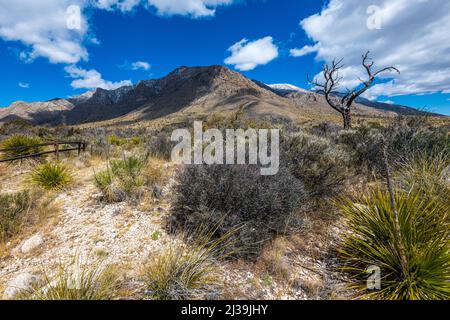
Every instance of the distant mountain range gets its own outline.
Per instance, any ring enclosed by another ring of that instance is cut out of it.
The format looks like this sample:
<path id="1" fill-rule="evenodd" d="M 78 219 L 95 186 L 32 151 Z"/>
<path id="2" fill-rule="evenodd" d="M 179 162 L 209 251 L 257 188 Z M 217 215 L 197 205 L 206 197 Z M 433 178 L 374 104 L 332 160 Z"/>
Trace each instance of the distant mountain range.
<path id="1" fill-rule="evenodd" d="M 65 99 L 55 99 L 45 102 L 34 102 L 30 103 L 19 101 L 6 108 L 0 108 L 0 122 L 18 119 L 26 120 L 36 124 L 46 124 L 55 125 L 63 123 L 72 125 L 106 120 L 135 121 L 158 118 L 179 112 L 210 114 L 211 113 L 241 110 L 252 117 L 276 117 L 295 119 L 305 114 L 321 115 L 336 113 L 327 105 L 323 96 L 289 84 L 275 84 L 267 85 L 257 81 L 248 79 L 241 74 L 222 66 L 211 66 L 207 67 L 182 67 L 178 68 L 165 77 L 160 79 L 139 81 L 135 86 L 126 86 L 113 90 L 96 89 L 85 93 L 77 97 Z M 424 113 L 412 108 L 360 99 L 355 106 L 355 114 L 371 116 L 414 115 Z"/>

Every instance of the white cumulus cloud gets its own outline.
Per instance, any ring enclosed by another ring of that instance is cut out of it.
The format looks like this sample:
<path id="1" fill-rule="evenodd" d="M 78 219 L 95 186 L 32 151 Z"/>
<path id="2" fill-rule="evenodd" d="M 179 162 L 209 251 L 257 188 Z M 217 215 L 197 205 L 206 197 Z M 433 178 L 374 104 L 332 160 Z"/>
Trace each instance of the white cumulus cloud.
<path id="1" fill-rule="evenodd" d="M 299 49 L 291 49 L 290 51 L 290 55 L 294 57 L 299 57 L 304 56 L 311 53 L 315 52 L 318 50 L 318 46 L 316 45 L 312 46 L 306 45 L 303 48 Z"/>
<path id="2" fill-rule="evenodd" d="M 30 62 L 39 57 L 47 58 L 51 63 L 75 64 L 81 60 L 88 60 L 89 55 L 84 43 L 90 42 L 94 44 L 100 44 L 100 40 L 96 38 L 89 32 L 90 27 L 85 11 L 90 8 L 94 8 L 106 10 L 119 10 L 123 12 L 131 11 L 140 4 L 150 7 L 156 8 L 157 13 L 161 15 L 182 15 L 196 18 L 214 16 L 217 6 L 233 4 L 234 0 L 0 0 L 0 38 L 6 41 L 18 41 L 25 45 L 26 49 L 19 55 L 23 61 Z"/>
<path id="3" fill-rule="evenodd" d="M 345 67 L 341 74 L 344 78 L 343 86 L 352 86 L 358 83 L 357 78 L 364 75 L 364 70 L 361 66 L 361 55 L 369 49 L 376 64 L 375 67 L 395 66 L 401 71 L 401 75 L 393 74 L 385 74 L 383 83 L 379 83 L 367 92 L 366 97 L 374 99 L 380 96 L 394 96 L 412 94 L 426 94 L 449 91 L 450 83 L 450 1 L 432 0 L 331 0 L 325 8 L 319 13 L 302 20 L 300 24 L 314 44 L 290 53 L 301 55 L 315 52 L 317 60 L 329 62 L 335 58 L 344 58 Z M 379 28 L 373 28 L 375 20 L 379 22 Z"/>
<path id="4" fill-rule="evenodd" d="M 78 67 L 74 65 L 66 66 L 65 70 L 70 77 L 76 79 L 72 81 L 71 86 L 76 89 L 91 89 L 100 88 L 108 90 L 116 89 L 123 86 L 132 85 L 132 83 L 130 80 L 126 80 L 117 82 L 108 81 L 103 79 L 101 74 L 97 71 L 93 69 L 91 70 L 86 70 Z"/>
<path id="5" fill-rule="evenodd" d="M 145 4 L 156 9 L 158 14 L 166 16 L 177 15 L 190 16 L 194 18 L 206 17 L 215 15 L 216 9 L 217 7 L 232 4 L 236 0 L 97 0 L 95 5 L 99 8 L 109 10 L 119 9 L 124 12 L 130 11 L 140 4 Z"/>
<path id="6" fill-rule="evenodd" d="M 53 63 L 75 63 L 82 59 L 87 59 L 88 55 L 87 51 L 82 44 L 83 39 L 87 32 L 88 26 L 85 18 L 81 11 L 77 17 L 76 28 L 68 28 L 68 19 L 70 19 L 72 13 L 67 10 L 72 5 L 76 5 L 79 9 L 83 8 L 86 2 L 85 0 L 41 0 L 37 1 L 27 0 L 2 0 L 0 3 L 0 37 L 8 41 L 20 41 L 29 49 L 21 54 L 22 59 L 29 61 L 41 56 L 47 58 Z"/>
<path id="7" fill-rule="evenodd" d="M 134 70 L 139 70 L 141 69 L 147 71 L 151 69 L 151 65 L 147 62 L 143 61 L 138 61 L 131 64 L 131 69 Z"/>
<path id="8" fill-rule="evenodd" d="M 21 89 L 22 88 L 26 89 L 30 88 L 30 84 L 28 83 L 23 82 L 19 82 L 18 85 Z"/>
<path id="9" fill-rule="evenodd" d="M 232 4 L 236 0 L 148 0 L 148 4 L 156 8 L 159 15 L 184 15 L 191 16 L 195 18 L 210 16 L 214 16 L 216 11 L 216 7 Z"/>
<path id="10" fill-rule="evenodd" d="M 278 48 L 274 43 L 272 37 L 269 36 L 264 38 L 250 42 L 246 39 L 239 41 L 227 50 L 231 52 L 231 56 L 224 60 L 227 65 L 234 65 L 235 68 L 241 71 L 249 71 L 254 69 L 258 66 L 267 64 L 279 56 L 279 52 Z"/>

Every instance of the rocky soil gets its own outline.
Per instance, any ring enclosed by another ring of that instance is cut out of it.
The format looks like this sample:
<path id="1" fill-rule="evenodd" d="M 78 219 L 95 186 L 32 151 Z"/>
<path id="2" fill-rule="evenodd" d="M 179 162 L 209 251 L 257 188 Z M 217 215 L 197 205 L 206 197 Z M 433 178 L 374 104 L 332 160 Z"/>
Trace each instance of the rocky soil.
<path id="1" fill-rule="evenodd" d="M 51 278 L 57 274 L 60 266 L 69 266 L 77 260 L 87 264 L 102 259 L 104 264 L 118 266 L 128 290 L 126 295 L 119 296 L 126 299 L 145 298 L 145 289 L 139 273 L 140 267 L 156 253 L 177 240 L 173 236 L 166 233 L 164 226 L 164 217 L 170 212 L 170 190 L 173 180 L 164 186 L 161 199 L 147 199 L 141 203 L 123 203 L 107 204 L 100 201 L 100 195 L 92 182 L 94 169 L 77 162 L 76 185 L 70 189 L 55 195 L 54 202 L 59 205 L 59 212 L 39 230 L 33 234 L 26 235 L 22 240 L 6 244 L 5 251 L 0 261 L 0 295 L 8 299 L 13 298 L 23 289 L 29 288 L 44 276 Z M 335 291 L 339 284 L 337 276 L 332 270 L 332 262 L 325 259 L 329 247 L 336 239 L 331 235 L 339 233 L 331 228 L 319 239 L 313 234 L 308 236 L 305 245 L 301 248 L 294 246 L 288 248 L 286 257 L 291 275 L 286 279 L 278 279 L 270 274 L 258 263 L 238 261 L 224 262 L 220 267 L 220 272 L 225 284 L 222 291 L 208 298 L 251 299 L 317 299 L 334 297 L 330 291 Z M 9 174 L 9 181 L 2 183 L 2 193 L 17 191 L 25 187 L 26 170 L 15 174 Z M 322 243 L 317 247 L 317 241 Z"/>

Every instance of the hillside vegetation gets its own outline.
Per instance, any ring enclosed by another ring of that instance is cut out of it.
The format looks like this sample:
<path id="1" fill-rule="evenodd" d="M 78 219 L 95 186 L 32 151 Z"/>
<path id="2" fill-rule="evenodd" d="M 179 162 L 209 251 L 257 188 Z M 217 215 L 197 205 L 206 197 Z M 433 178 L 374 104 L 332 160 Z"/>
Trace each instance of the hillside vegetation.
<path id="1" fill-rule="evenodd" d="M 0 127 L 0 146 L 19 145 L 24 141 L 85 140 L 89 143 L 86 152 L 79 155 L 64 152 L 57 163 L 52 154 L 45 158 L 0 165 L 0 290 L 6 299 L 292 299 L 449 299 L 450 261 L 449 251 L 450 123 L 445 119 L 435 120 L 422 117 L 402 117 L 360 120 L 353 130 L 343 130 L 332 122 L 296 122 L 273 118 L 260 121 L 241 112 L 202 117 L 204 128 L 259 128 L 276 127 L 281 129 L 280 173 L 262 177 L 253 165 L 181 166 L 170 162 L 172 129 L 192 126 L 191 118 L 167 118 L 121 126 L 101 123 L 73 127 L 63 126 L 51 127 L 30 125 L 22 121 L 9 122 Z M 371 289 L 366 286 L 374 266 L 381 272 L 380 288 Z M 386 161 L 391 172 L 393 191 L 386 187 Z M 394 212 L 399 215 L 399 237 Z"/>

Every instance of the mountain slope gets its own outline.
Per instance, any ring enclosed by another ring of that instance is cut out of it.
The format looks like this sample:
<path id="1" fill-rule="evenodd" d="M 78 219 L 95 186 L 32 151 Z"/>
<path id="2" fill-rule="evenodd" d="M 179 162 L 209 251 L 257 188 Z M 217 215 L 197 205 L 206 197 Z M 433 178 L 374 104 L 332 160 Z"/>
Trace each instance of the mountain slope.
<path id="1" fill-rule="evenodd" d="M 241 110 L 251 117 L 264 117 L 294 119 L 310 114 L 315 118 L 325 115 L 336 115 L 335 111 L 331 109 L 321 95 L 287 84 L 266 85 L 260 82 L 250 80 L 239 73 L 222 66 L 211 66 L 209 67 L 179 67 L 164 78 L 140 81 L 135 86 L 126 86 L 113 90 L 96 89 L 77 97 L 66 99 L 55 99 L 51 101 L 34 103 L 16 102 L 8 108 L 0 109 L 0 122 L 15 119 L 24 119 L 37 124 L 77 124 L 108 120 L 129 121 L 137 121 L 145 119 L 153 119 L 180 112 L 209 114 L 216 112 L 220 113 Z M 362 100 L 355 107 L 355 114 L 370 116 L 391 116 L 398 113 L 407 114 L 414 114 L 411 108 L 377 103 Z"/>

